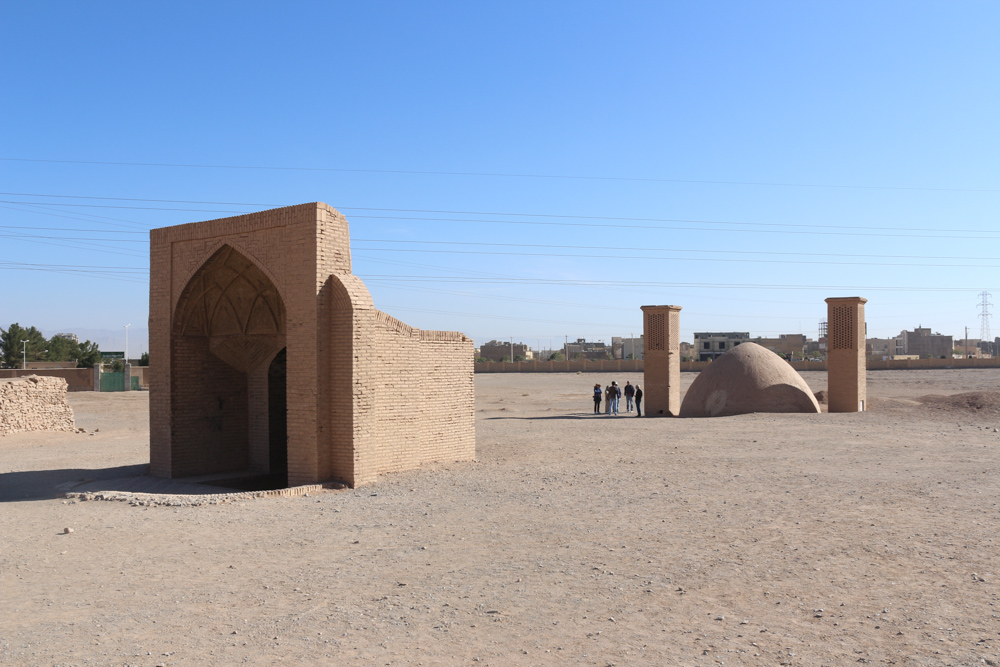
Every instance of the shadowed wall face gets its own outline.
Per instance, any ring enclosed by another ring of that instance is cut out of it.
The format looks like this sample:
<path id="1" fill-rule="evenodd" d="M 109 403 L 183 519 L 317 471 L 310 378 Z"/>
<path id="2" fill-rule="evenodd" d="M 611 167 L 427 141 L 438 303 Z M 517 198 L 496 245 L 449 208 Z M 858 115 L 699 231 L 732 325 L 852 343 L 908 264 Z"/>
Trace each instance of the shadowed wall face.
<path id="1" fill-rule="evenodd" d="M 178 301 L 171 349 L 172 377 L 173 476 L 187 476 L 229 471 L 242 471 L 251 468 L 250 440 L 261 436 L 251 431 L 267 427 L 267 421 L 251 420 L 251 397 L 268 387 L 249 387 L 249 382 L 261 383 L 254 371 L 273 357 L 284 341 L 285 320 L 284 306 L 275 286 L 253 263 L 229 246 L 222 246 L 193 276 Z"/>
<path id="2" fill-rule="evenodd" d="M 287 474 L 287 401 L 286 391 L 287 385 L 287 359 L 286 350 L 282 349 L 269 365 L 267 378 L 269 454 L 269 472 L 273 474 Z"/>

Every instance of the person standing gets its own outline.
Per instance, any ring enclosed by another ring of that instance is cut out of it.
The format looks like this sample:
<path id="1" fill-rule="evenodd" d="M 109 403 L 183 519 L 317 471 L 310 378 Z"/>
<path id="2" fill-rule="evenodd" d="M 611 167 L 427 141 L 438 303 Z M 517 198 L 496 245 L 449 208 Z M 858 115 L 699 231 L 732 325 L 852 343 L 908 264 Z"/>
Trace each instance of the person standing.
<path id="1" fill-rule="evenodd" d="M 611 407 L 611 392 L 612 388 L 611 385 L 605 385 L 605 414 L 610 415 Z"/>
<path id="2" fill-rule="evenodd" d="M 602 397 L 603 392 L 600 384 L 598 383 L 594 385 L 593 393 L 594 409 L 594 414 L 599 414 Z"/>
<path id="3" fill-rule="evenodd" d="M 626 401 L 626 409 L 627 413 L 631 413 L 633 410 L 633 400 L 635 389 L 635 387 L 631 385 L 629 381 L 627 381 L 623 391 Z"/>
<path id="4" fill-rule="evenodd" d="M 619 411 L 619 402 L 621 394 L 621 389 L 614 380 L 611 384 L 611 414 L 618 417 Z"/>
<path id="5" fill-rule="evenodd" d="M 641 408 L 641 404 L 643 393 L 640 386 L 635 384 L 634 397 L 637 417 L 642 417 Z"/>

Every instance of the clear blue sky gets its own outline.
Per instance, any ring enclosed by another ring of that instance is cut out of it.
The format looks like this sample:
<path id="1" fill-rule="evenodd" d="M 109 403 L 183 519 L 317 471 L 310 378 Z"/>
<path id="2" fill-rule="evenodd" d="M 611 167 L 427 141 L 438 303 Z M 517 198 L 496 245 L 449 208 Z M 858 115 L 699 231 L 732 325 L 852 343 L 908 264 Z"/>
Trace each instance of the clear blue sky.
<path id="1" fill-rule="evenodd" d="M 107 3 L 9 2 L 0 8 L 0 321 L 56 330 L 144 327 L 147 316 L 147 237 L 137 231 L 308 201 L 324 201 L 342 210 L 351 222 L 354 271 L 365 279 L 378 307 L 420 328 L 462 330 L 480 342 L 509 337 L 545 347 L 567 336 L 601 339 L 641 332 L 641 304 L 681 304 L 683 332 L 735 329 L 757 335 L 816 331 L 828 296 L 867 296 L 869 336 L 887 336 L 922 324 L 947 334 L 979 336 L 978 293 L 988 289 L 1000 305 L 1000 75 L 1000 5 L 994 2 L 430 3 L 239 2 Z M 52 273 L 54 267 L 108 267 L 109 273 Z"/>

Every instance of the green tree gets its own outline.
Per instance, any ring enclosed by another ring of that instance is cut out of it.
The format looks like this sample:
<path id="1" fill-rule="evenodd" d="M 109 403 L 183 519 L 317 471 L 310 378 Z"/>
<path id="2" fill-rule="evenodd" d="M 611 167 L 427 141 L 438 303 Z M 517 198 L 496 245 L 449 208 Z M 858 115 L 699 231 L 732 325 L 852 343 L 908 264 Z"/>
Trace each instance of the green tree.
<path id="1" fill-rule="evenodd" d="M 561 353 L 557 352 L 555 352 L 550 355 L 549 360 L 552 361 L 563 361 L 565 360 L 565 356 Z"/>
<path id="2" fill-rule="evenodd" d="M 79 344 L 68 338 L 56 335 L 47 341 L 47 347 L 46 360 L 51 361 L 69 361 L 75 359 L 79 348 Z"/>
<path id="3" fill-rule="evenodd" d="M 23 359 L 25 347 L 22 341 L 27 341 L 26 349 L 28 358 L 32 360 L 42 356 L 47 348 L 47 342 L 41 332 L 34 327 L 24 328 L 14 322 L 5 330 L 0 327 L 0 365 L 9 368 L 21 368 Z"/>
<path id="4" fill-rule="evenodd" d="M 139 362 L 139 366 L 149 366 L 149 352 L 144 352 L 140 357 Z"/>
<path id="5" fill-rule="evenodd" d="M 93 368 L 96 364 L 100 362 L 101 354 L 97 344 L 88 340 L 78 345 L 75 354 L 72 358 L 76 360 L 79 367 L 88 368 Z"/>

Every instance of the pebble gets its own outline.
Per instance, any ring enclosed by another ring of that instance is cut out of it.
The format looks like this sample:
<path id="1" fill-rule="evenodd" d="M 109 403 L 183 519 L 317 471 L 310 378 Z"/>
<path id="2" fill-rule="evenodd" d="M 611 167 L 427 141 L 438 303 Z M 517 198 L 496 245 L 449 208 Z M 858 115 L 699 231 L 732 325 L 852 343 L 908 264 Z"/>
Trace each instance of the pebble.
<path id="1" fill-rule="evenodd" d="M 65 534 L 69 534 L 74 532 L 74 529 L 69 527 L 65 527 L 63 533 Z"/>

